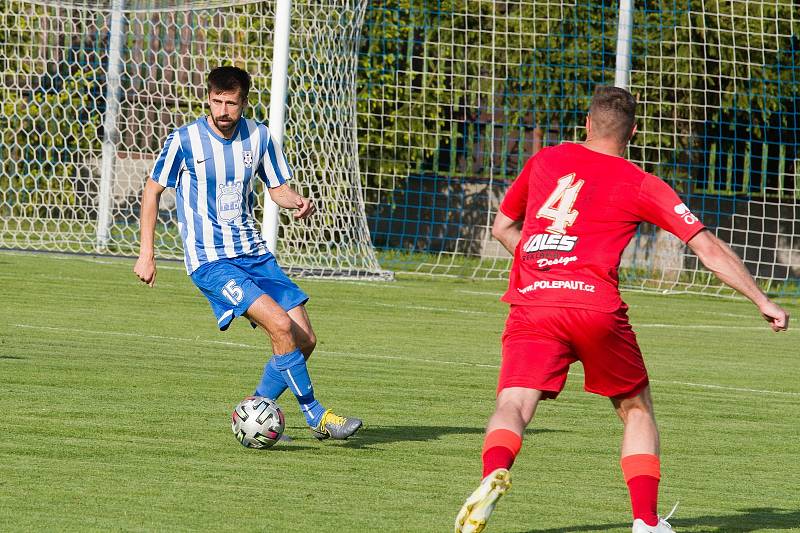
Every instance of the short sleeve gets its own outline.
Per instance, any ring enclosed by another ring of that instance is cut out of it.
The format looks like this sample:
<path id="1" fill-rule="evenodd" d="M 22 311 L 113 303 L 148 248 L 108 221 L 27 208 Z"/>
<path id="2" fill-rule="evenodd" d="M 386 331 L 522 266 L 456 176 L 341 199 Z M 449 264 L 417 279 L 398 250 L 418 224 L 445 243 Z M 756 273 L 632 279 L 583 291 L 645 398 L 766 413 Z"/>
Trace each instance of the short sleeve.
<path id="1" fill-rule="evenodd" d="M 704 226 L 697 216 L 693 214 L 672 188 L 662 180 L 650 174 L 646 174 L 642 182 L 638 198 L 637 213 L 643 220 L 657 225 L 673 234 L 685 243 L 702 230 Z"/>
<path id="2" fill-rule="evenodd" d="M 523 169 L 508 190 L 499 208 L 502 213 L 513 220 L 518 221 L 524 219 L 527 205 L 528 193 L 528 187 L 533 165 L 533 156 L 528 161 Z"/>
<path id="3" fill-rule="evenodd" d="M 291 178 L 292 174 L 284 155 L 282 148 L 274 142 L 268 129 L 266 126 L 260 125 L 262 135 L 261 142 L 261 158 L 257 170 L 258 175 L 270 189 L 281 185 Z"/>
<path id="4" fill-rule="evenodd" d="M 179 137 L 176 130 L 169 134 L 151 175 L 151 178 L 163 187 L 176 188 L 184 158 Z"/>

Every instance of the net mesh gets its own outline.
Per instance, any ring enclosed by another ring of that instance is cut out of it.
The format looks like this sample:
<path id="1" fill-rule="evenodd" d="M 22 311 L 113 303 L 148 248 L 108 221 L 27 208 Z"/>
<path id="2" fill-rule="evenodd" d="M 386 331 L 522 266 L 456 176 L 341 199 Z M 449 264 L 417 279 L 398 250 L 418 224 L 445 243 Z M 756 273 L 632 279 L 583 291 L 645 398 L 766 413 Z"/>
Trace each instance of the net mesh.
<path id="1" fill-rule="evenodd" d="M 138 251 L 138 223 L 141 189 L 169 132 L 205 113 L 205 74 L 220 64 L 235 64 L 254 74 L 255 86 L 250 97 L 250 116 L 267 122 L 274 14 L 272 2 L 223 2 L 161 3 L 158 11 L 135 10 L 148 3 L 131 3 L 121 14 L 122 45 L 118 117 L 107 133 L 108 93 L 112 12 L 79 2 L 54 3 L 11 1 L 1 3 L 6 37 L 0 47 L 4 77 L 4 101 L 14 110 L 4 117 L 4 169 L 0 183 L 3 216 L 0 244 L 14 248 L 135 255 Z M 365 5 L 363 1 L 342 0 L 334 3 L 294 2 L 284 147 L 295 175 L 295 188 L 317 199 L 320 213 L 304 224 L 282 214 L 277 255 L 288 269 L 307 275 L 331 276 L 388 277 L 377 263 L 366 224 L 355 137 L 355 78 L 359 37 Z M 156 238 L 157 252 L 160 257 L 182 257 L 174 209 L 174 193 L 170 190 L 163 197 Z M 102 212 L 103 165 L 111 163 L 109 228 L 98 228 L 98 211 Z M 103 152 L 103 138 L 111 139 L 112 152 Z"/>
<path id="2" fill-rule="evenodd" d="M 294 2 L 285 147 L 301 186 L 324 206 L 314 225 L 301 225 L 283 217 L 278 252 L 285 265 L 310 273 L 334 271 L 381 277 L 374 249 L 384 268 L 438 275 L 504 278 L 510 257 L 490 236 L 490 226 L 500 200 L 528 157 L 543 146 L 582 139 L 585 113 L 595 85 L 615 83 L 619 2 L 444 0 L 435 4 L 414 0 Z M 764 286 L 775 293 L 800 294 L 800 189 L 797 182 L 800 118 L 800 24 L 793 0 L 671 1 L 634 2 L 629 86 L 640 102 L 639 131 L 626 154 L 636 163 L 668 181 L 706 225 L 731 244 Z M 75 251 L 94 250 L 105 101 L 110 3 L 2 1 L 0 56 L 5 106 L 0 181 L 0 246 Z M 131 254 L 135 251 L 139 188 L 167 131 L 203 112 L 203 77 L 209 67 L 224 61 L 244 67 L 257 76 L 251 114 L 266 119 L 273 19 L 273 2 L 126 1 L 121 109 L 113 186 L 112 225 L 107 253 Z M 675 237 L 644 224 L 623 255 L 622 283 L 630 287 L 727 294 Z M 161 212 L 157 244 L 162 255 L 181 255 L 170 210 Z"/>
<path id="3" fill-rule="evenodd" d="M 500 200 L 528 157 L 544 146 L 583 139 L 585 115 L 595 85 L 615 83 L 619 7 L 617 2 L 558 1 L 508 2 L 453 1 L 433 6 L 384 2 L 369 13 L 362 52 L 368 62 L 361 79 L 367 112 L 360 116 L 363 169 L 369 178 L 368 215 L 373 240 L 390 267 L 437 274 L 493 278 L 505 276 L 510 256 L 490 238 L 490 224 Z M 710 2 L 683 0 L 679 2 L 634 2 L 630 86 L 639 101 L 639 130 L 627 154 L 635 163 L 667 180 L 709 227 L 732 245 L 764 286 L 775 292 L 799 293 L 800 255 L 797 168 L 800 37 L 796 5 L 788 0 Z M 631 288 L 726 293 L 674 236 L 644 224 L 622 257 L 622 282 Z"/>

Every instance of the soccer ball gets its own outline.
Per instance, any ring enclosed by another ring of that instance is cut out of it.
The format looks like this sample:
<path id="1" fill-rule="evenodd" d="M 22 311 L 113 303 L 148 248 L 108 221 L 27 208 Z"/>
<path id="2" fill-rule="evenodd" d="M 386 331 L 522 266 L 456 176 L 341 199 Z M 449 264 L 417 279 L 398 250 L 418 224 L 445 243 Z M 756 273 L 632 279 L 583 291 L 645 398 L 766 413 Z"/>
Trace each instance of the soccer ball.
<path id="1" fill-rule="evenodd" d="M 274 445 L 279 439 L 284 430 L 285 424 L 284 415 L 278 405 L 269 398 L 257 396 L 250 396 L 241 401 L 232 412 L 232 430 L 237 439 L 245 447 L 257 449 L 265 449 Z"/>

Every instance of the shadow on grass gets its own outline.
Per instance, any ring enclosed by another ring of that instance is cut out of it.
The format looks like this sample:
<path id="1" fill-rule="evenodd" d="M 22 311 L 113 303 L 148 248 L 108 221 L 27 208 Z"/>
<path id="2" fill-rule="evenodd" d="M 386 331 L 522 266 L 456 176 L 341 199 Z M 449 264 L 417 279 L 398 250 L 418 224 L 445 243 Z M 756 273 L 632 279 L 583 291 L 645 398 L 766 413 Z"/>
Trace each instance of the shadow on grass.
<path id="1" fill-rule="evenodd" d="M 675 517 L 669 521 L 679 532 L 688 527 L 694 532 L 712 533 L 735 532 L 755 532 L 767 529 L 774 530 L 796 530 L 800 525 L 800 510 L 793 510 L 765 507 L 740 509 L 737 514 L 714 516 L 704 516 L 681 519 Z M 579 525 L 562 528 L 536 529 L 525 530 L 519 533 L 562 533 L 596 531 L 630 531 L 631 522 L 608 524 L 589 524 Z"/>
<path id="2" fill-rule="evenodd" d="M 17 360 L 22 360 L 26 359 L 26 357 L 13 355 L 0 355 L 0 359 Z"/>
<path id="3" fill-rule="evenodd" d="M 357 448 L 368 448 L 374 445 L 397 442 L 411 442 L 432 441 L 448 435 L 483 435 L 485 428 L 469 427 L 435 426 L 422 426 L 418 425 L 408 426 L 389 426 L 367 425 L 361 429 L 354 438 L 346 441 L 348 447 Z M 559 430 L 537 429 L 527 429 L 526 435 L 545 433 L 560 432 Z M 477 439 L 475 446 L 479 446 Z"/>

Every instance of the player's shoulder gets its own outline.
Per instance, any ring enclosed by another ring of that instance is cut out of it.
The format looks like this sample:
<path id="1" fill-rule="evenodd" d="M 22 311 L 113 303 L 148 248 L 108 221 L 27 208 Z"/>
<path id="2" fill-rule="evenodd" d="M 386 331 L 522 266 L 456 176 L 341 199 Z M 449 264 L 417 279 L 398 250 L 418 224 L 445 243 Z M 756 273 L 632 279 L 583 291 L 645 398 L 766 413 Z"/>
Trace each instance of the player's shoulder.
<path id="1" fill-rule="evenodd" d="M 256 140 L 263 145 L 270 138 L 270 131 L 267 125 L 260 121 L 251 118 L 243 117 L 241 119 L 243 123 L 242 128 L 244 133 L 241 138 L 250 137 L 251 142 Z"/>
<path id="2" fill-rule="evenodd" d="M 558 156 L 558 148 L 563 145 L 558 145 L 554 146 L 548 146 L 540 148 L 537 152 L 530 156 L 525 163 L 523 173 L 531 170 L 534 166 L 544 164 L 552 156 Z"/>
<path id="3" fill-rule="evenodd" d="M 618 164 L 620 169 L 624 174 L 624 175 L 630 179 L 640 183 L 650 177 L 658 179 L 655 175 L 649 173 L 636 163 L 620 156 Z"/>
<path id="4" fill-rule="evenodd" d="M 242 117 L 242 121 L 244 122 L 244 125 L 250 133 L 251 132 L 268 133 L 269 129 L 265 123 L 255 119 L 246 117 Z"/>

